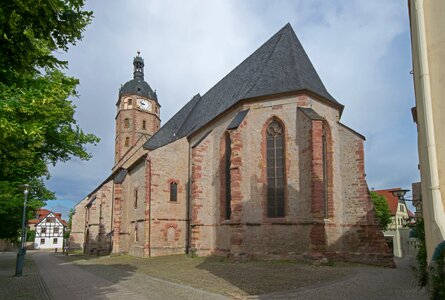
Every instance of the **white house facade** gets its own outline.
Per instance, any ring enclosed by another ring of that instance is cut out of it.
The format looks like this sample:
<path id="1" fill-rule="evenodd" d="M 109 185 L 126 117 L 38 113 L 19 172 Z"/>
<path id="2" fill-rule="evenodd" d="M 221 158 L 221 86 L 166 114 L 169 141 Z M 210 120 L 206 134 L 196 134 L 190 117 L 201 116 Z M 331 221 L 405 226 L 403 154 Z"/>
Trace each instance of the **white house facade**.
<path id="1" fill-rule="evenodd" d="M 53 212 L 49 212 L 45 217 L 41 219 L 39 223 L 37 223 L 35 227 L 36 233 L 34 244 L 34 249 L 62 249 L 63 245 L 63 237 L 65 226 L 63 221 L 57 216 Z"/>

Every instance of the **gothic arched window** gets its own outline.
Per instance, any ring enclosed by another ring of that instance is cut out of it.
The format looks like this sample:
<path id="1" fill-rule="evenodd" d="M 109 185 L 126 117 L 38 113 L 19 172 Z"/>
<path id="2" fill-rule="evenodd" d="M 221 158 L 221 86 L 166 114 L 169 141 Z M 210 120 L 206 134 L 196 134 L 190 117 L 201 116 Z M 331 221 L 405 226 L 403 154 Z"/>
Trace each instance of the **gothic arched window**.
<path id="1" fill-rule="evenodd" d="M 231 141 L 230 136 L 227 132 L 225 135 L 225 158 L 224 156 L 225 172 L 225 219 L 227 220 L 231 218 L 231 176 L 230 172 L 231 160 Z"/>
<path id="2" fill-rule="evenodd" d="M 285 184 L 285 172 L 284 168 L 285 164 L 284 149 L 284 128 L 278 121 L 274 120 L 268 125 L 266 133 L 267 151 L 266 155 L 267 165 L 267 213 L 268 217 L 284 217 L 285 213 L 285 190 L 284 192 Z"/>

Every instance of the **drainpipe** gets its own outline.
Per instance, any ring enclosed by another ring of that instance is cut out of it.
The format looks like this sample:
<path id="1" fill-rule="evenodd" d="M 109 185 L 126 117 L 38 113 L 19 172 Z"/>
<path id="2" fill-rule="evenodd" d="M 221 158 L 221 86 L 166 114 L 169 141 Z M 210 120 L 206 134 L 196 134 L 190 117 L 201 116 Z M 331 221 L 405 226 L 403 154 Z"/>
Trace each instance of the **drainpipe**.
<path id="1" fill-rule="evenodd" d="M 443 205 L 440 192 L 439 178 L 437 166 L 437 162 L 436 143 L 434 133 L 433 110 L 432 105 L 430 79 L 428 60 L 428 54 L 426 49 L 427 41 L 426 43 L 425 20 L 424 15 L 423 0 L 414 0 L 414 5 L 417 22 L 417 41 L 419 49 L 419 56 L 420 74 L 419 78 L 423 93 L 423 100 L 421 103 L 425 125 L 426 148 L 428 163 L 428 175 L 426 179 L 428 188 L 427 192 L 431 196 L 432 206 L 432 222 L 439 231 L 443 239 L 445 230 L 443 223 L 437 222 L 441 217 L 444 211 Z"/>
<path id="2" fill-rule="evenodd" d="M 114 178 L 111 179 L 112 185 L 111 206 L 111 210 L 110 227 L 110 233 L 113 232 L 113 235 L 110 235 L 109 246 L 109 255 L 111 255 L 113 251 L 114 232 L 114 203 L 115 199 L 114 197 L 115 193 L 114 191 L 115 187 Z"/>
<path id="3" fill-rule="evenodd" d="M 187 189 L 186 210 L 186 231 L 187 229 L 186 238 L 186 254 L 190 254 L 189 250 L 191 246 L 191 218 L 190 214 L 191 210 L 191 147 L 190 142 L 189 140 L 188 155 L 188 176 Z"/>

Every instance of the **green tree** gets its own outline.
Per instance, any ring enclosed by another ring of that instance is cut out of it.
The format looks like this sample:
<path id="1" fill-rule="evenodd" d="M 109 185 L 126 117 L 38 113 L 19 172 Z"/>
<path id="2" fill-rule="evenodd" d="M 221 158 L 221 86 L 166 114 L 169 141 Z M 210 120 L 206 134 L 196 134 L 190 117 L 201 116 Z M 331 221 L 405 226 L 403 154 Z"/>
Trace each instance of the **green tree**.
<path id="1" fill-rule="evenodd" d="M 8 0 L 1 3 L 0 8 L 0 82 L 16 82 L 24 76 L 34 76 L 41 69 L 49 68 L 54 69 L 67 66 L 67 62 L 59 59 L 54 55 L 54 51 L 67 51 L 69 45 L 75 45 L 82 37 L 83 32 L 92 19 L 92 12 L 83 10 L 84 0 Z"/>
<path id="2" fill-rule="evenodd" d="M 30 183 L 32 188 L 28 197 L 28 218 L 32 218 L 36 210 L 44 205 L 45 200 L 55 199 L 55 195 L 44 186 L 43 178 L 49 178 L 48 164 L 54 164 L 75 157 L 82 159 L 88 159 L 92 156 L 87 152 L 86 145 L 95 144 L 100 140 L 95 136 L 83 132 L 74 119 L 75 106 L 71 100 L 77 96 L 76 87 L 79 81 L 64 74 L 60 69 L 67 66 L 67 62 L 59 59 L 54 55 L 54 50 L 64 51 L 82 37 L 82 33 L 93 17 L 91 12 L 83 11 L 84 0 L 10 0 L 0 4 L 0 238 L 16 238 L 20 227 L 24 196 L 20 184 Z"/>
<path id="3" fill-rule="evenodd" d="M 375 209 L 376 215 L 383 230 L 386 230 L 391 222 L 391 215 L 389 207 L 386 198 L 373 191 L 370 192 L 372 202 L 373 202 Z"/>

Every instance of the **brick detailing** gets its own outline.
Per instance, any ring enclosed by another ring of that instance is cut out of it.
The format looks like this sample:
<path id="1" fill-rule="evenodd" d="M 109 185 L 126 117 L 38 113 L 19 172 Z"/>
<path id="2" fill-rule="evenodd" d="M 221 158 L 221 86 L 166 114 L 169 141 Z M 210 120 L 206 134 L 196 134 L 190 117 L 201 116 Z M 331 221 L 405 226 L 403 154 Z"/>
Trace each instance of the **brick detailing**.
<path id="1" fill-rule="evenodd" d="M 300 107 L 306 107 L 310 106 L 307 104 L 309 104 L 308 97 L 305 95 L 301 95 L 297 96 L 297 106 Z"/>
<path id="2" fill-rule="evenodd" d="M 333 195 L 334 185 L 333 180 L 334 176 L 333 169 L 333 159 L 334 153 L 332 136 L 330 127 L 327 121 L 323 121 L 323 129 L 325 133 L 326 137 L 326 147 L 327 145 L 326 153 L 327 165 L 326 163 L 327 171 L 326 169 L 327 177 L 327 185 L 326 183 L 327 189 L 327 218 L 334 218 L 334 202 Z"/>
<path id="3" fill-rule="evenodd" d="M 311 139 L 312 159 L 311 168 L 312 166 L 311 179 L 312 177 L 311 188 L 311 192 L 312 196 L 311 203 L 311 210 L 312 214 L 315 219 L 324 219 L 324 193 L 323 170 L 323 163 L 322 140 L 323 122 L 319 120 L 314 120 L 316 121 L 312 121 L 312 135 Z"/>
<path id="4" fill-rule="evenodd" d="M 220 143 L 219 166 L 220 189 L 219 190 L 219 200 L 220 206 L 219 204 L 220 214 L 220 220 L 223 221 L 226 219 L 226 163 L 225 159 L 226 153 L 226 136 L 230 133 L 226 132 L 221 136 Z"/>
<path id="5" fill-rule="evenodd" d="M 231 146 L 231 164 L 230 168 L 231 184 L 231 223 L 238 224 L 242 222 L 243 218 L 243 195 L 241 190 L 242 180 L 241 167 L 242 169 L 242 153 L 243 143 L 241 129 L 247 124 L 245 119 L 239 128 L 230 132 Z M 235 257 L 242 255 L 245 230 L 244 226 L 240 225 L 231 226 L 231 235 L 230 239 L 231 251 L 231 255 Z"/>
<path id="6" fill-rule="evenodd" d="M 179 241 L 181 230 L 180 228 L 179 230 L 177 223 L 165 223 L 163 229 L 161 229 L 162 235 L 163 236 L 165 241 L 168 242 L 173 241 L 171 240 L 178 241 Z M 174 232 L 174 233 L 173 237 L 170 237 L 169 232 Z"/>
<path id="7" fill-rule="evenodd" d="M 113 219 L 114 224 L 113 247 L 113 253 L 120 253 L 120 243 L 121 235 L 120 237 L 122 218 L 122 185 L 120 184 L 114 184 L 114 221 Z"/>
<path id="8" fill-rule="evenodd" d="M 200 181 L 202 174 L 202 163 L 204 155 L 208 149 L 208 141 L 203 141 L 199 145 L 192 149 L 192 158 L 191 182 L 192 180 L 191 189 L 191 196 L 192 200 L 191 207 L 191 248 L 198 249 L 200 248 L 200 224 L 202 223 L 199 217 L 200 208 L 203 207 L 205 200 L 201 196 L 203 187 L 201 186 Z"/>
<path id="9" fill-rule="evenodd" d="M 326 238 L 325 225 L 323 224 L 314 224 L 311 229 L 310 234 L 311 246 L 310 244 L 309 255 L 312 256 L 316 256 L 314 257 L 322 256 L 322 253 L 324 253 L 326 246 Z"/>

